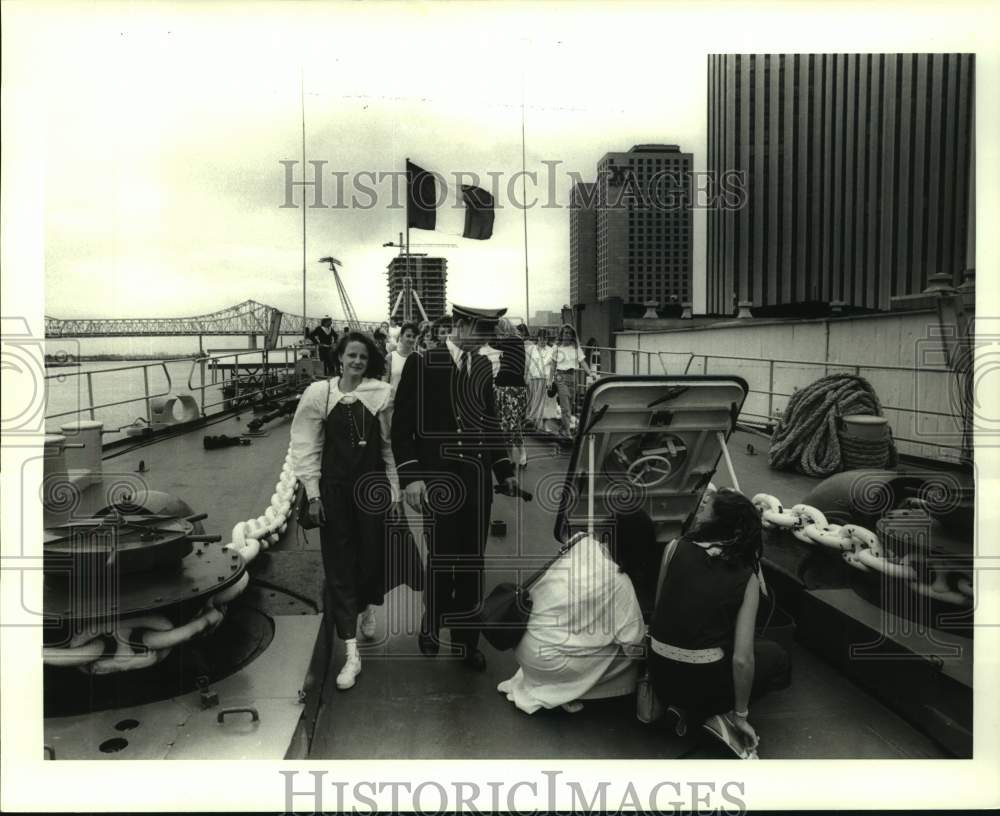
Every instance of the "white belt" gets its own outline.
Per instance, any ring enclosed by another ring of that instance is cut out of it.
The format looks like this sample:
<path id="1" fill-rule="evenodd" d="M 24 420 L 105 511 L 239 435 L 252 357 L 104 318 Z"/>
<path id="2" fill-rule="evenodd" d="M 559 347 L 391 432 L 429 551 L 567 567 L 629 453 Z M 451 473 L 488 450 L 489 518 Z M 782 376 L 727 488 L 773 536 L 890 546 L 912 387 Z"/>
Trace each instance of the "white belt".
<path id="1" fill-rule="evenodd" d="M 666 644 L 651 638 L 651 647 L 655 653 L 665 658 L 679 662 L 695 664 L 702 664 L 718 662 L 724 658 L 724 652 L 721 647 L 693 650 L 685 649 Z"/>

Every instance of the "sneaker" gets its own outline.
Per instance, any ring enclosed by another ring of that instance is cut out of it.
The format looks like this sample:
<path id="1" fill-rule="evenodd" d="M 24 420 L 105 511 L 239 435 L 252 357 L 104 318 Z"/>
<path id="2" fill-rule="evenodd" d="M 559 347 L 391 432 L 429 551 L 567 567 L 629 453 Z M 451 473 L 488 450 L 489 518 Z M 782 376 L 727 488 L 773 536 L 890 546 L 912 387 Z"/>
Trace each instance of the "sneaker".
<path id="1" fill-rule="evenodd" d="M 702 728 L 717 739 L 734 754 L 741 759 L 747 760 L 758 759 L 757 745 L 746 745 L 743 736 L 730 722 L 725 716 L 716 714 L 711 716 L 702 723 Z"/>
<path id="2" fill-rule="evenodd" d="M 368 605 L 360 617 L 359 626 L 360 633 L 365 639 L 370 640 L 374 638 L 376 633 L 376 622 L 375 609 L 374 605 Z"/>
<path id="3" fill-rule="evenodd" d="M 361 671 L 361 661 L 356 651 L 349 651 L 347 658 L 336 679 L 336 685 L 339 690 L 346 690 L 351 688 L 355 685 L 356 679 Z"/>

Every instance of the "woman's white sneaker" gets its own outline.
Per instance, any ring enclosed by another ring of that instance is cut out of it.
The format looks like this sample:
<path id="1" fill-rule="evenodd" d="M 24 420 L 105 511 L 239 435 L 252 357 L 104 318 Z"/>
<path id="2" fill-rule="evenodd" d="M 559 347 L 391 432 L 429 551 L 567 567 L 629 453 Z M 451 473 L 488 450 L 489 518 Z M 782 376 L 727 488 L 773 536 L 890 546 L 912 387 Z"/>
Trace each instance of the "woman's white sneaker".
<path id="1" fill-rule="evenodd" d="M 344 664 L 336 679 L 336 685 L 339 690 L 347 690 L 354 686 L 357 678 L 361 671 L 361 663 L 357 648 L 357 644 L 355 639 L 346 641 L 346 659 Z"/>
<path id="2" fill-rule="evenodd" d="M 364 638 L 370 640 L 374 638 L 376 633 L 376 622 L 375 609 L 374 605 L 368 605 L 360 617 L 359 628 L 361 633 Z"/>

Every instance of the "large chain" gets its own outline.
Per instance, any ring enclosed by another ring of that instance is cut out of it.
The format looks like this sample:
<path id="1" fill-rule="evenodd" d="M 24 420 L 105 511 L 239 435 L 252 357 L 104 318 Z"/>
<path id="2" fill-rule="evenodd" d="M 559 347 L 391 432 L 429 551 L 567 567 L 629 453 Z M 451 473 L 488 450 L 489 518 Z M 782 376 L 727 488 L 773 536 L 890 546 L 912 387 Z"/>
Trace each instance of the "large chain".
<path id="1" fill-rule="evenodd" d="M 74 635 L 67 647 L 44 647 L 43 659 L 46 664 L 64 667 L 75 667 L 90 674 L 105 674 L 146 668 L 162 661 L 175 646 L 215 630 L 223 620 L 228 604 L 243 592 L 249 584 L 249 574 L 245 572 L 235 584 L 209 597 L 197 614 L 185 624 L 178 626 L 162 615 L 137 615 L 120 619 L 110 628 L 96 628 Z M 238 555 L 248 564 L 263 550 L 279 540 L 280 535 L 286 531 L 296 487 L 296 482 L 289 449 L 269 505 L 261 516 L 237 523 L 232 530 L 231 541 L 223 548 Z M 106 637 L 113 638 L 115 646 L 112 654 L 107 652 L 105 642 Z"/>
<path id="2" fill-rule="evenodd" d="M 952 574 L 944 569 L 930 569 L 933 579 L 931 583 L 920 582 L 912 552 L 899 557 L 880 541 L 878 535 L 863 527 L 853 524 L 844 525 L 830 524 L 819 509 L 800 503 L 786 511 L 778 498 L 761 492 L 751 499 L 760 514 L 764 529 L 779 528 L 787 530 L 797 539 L 807 544 L 822 546 L 840 552 L 843 560 L 853 568 L 863 572 L 875 571 L 895 579 L 907 581 L 913 590 L 928 597 L 957 606 L 971 606 L 973 601 L 972 577 L 964 573 Z"/>

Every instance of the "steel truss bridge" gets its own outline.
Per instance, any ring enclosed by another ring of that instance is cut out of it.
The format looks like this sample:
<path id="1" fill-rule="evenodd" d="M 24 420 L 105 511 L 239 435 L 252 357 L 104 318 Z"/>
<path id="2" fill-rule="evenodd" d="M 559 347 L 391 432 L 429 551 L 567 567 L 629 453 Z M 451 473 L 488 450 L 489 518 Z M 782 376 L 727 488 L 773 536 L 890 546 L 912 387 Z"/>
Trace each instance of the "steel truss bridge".
<path id="1" fill-rule="evenodd" d="M 168 318 L 126 318 L 116 319 L 94 318 L 63 319 L 45 316 L 45 338 L 122 337 L 157 336 L 210 336 L 241 335 L 251 337 L 269 334 L 274 314 L 282 315 L 278 335 L 303 337 L 307 327 L 311 329 L 319 325 L 320 318 L 284 313 L 274 307 L 251 300 L 215 312 L 199 316 Z M 334 326 L 339 332 L 349 321 L 334 317 Z M 361 323 L 361 328 L 370 329 L 378 324 Z"/>

